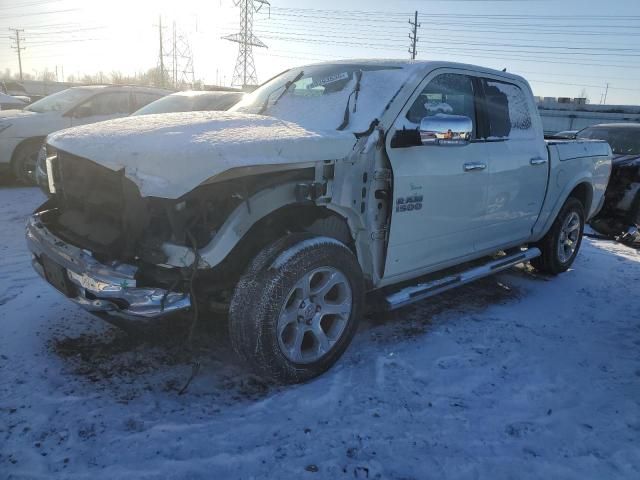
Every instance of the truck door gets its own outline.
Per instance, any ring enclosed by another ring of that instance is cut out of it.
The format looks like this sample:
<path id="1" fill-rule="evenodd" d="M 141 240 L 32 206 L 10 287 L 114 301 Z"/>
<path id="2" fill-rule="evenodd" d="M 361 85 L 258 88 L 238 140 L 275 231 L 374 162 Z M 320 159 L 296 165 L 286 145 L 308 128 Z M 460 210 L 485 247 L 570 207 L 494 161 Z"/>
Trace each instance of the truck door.
<path id="1" fill-rule="evenodd" d="M 532 96 L 528 88 L 501 79 L 481 78 L 488 127 L 489 169 L 489 184 L 484 234 L 477 238 L 477 249 L 484 250 L 525 241 L 530 238 L 532 229 L 540 213 L 545 195 L 548 177 L 548 156 L 540 122 Z"/>
<path id="2" fill-rule="evenodd" d="M 477 106 L 478 102 L 472 78 L 459 70 L 440 69 L 427 76 L 416 90 L 390 129 L 387 138 L 387 151 L 393 171 L 393 208 L 385 269 L 385 278 L 400 276 L 410 277 L 412 273 L 418 273 L 474 254 L 474 236 L 481 226 L 487 199 L 488 177 L 488 155 L 485 143 L 477 140 Z M 422 144 L 418 141 L 408 145 L 397 140 L 405 134 L 416 133 L 422 119 L 434 115 L 455 115 L 467 117 L 472 120 L 473 130 L 470 142 L 462 145 L 442 144 Z"/>

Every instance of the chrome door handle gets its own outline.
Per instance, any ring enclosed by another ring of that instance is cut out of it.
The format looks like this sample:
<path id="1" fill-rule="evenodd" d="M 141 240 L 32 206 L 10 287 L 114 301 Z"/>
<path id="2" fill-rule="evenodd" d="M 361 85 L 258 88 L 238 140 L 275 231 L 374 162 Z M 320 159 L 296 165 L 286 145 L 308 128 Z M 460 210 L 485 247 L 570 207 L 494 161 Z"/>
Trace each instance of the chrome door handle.
<path id="1" fill-rule="evenodd" d="M 469 163 L 465 163 L 463 167 L 464 167 L 464 171 L 467 172 L 473 171 L 482 170 L 486 169 L 487 165 L 484 163 L 476 162 L 473 162 Z"/>
<path id="2" fill-rule="evenodd" d="M 535 166 L 536 165 L 540 165 L 548 163 L 546 158 L 536 157 L 530 159 L 530 164 Z"/>

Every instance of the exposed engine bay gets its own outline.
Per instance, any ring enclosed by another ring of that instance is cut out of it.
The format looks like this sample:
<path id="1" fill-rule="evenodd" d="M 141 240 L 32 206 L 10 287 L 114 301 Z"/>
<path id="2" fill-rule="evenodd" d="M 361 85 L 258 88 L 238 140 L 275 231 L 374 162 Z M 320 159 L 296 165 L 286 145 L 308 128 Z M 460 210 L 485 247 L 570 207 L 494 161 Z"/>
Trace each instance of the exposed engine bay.
<path id="1" fill-rule="evenodd" d="M 191 268 L 179 268 L 166 266 L 167 255 L 161 246 L 166 243 L 187 247 L 193 252 L 207 245 L 234 208 L 243 203 L 248 203 L 251 196 L 256 192 L 284 182 L 313 178 L 313 169 L 278 172 L 267 175 L 250 175 L 219 182 L 205 184 L 176 200 L 141 196 L 137 186 L 121 172 L 112 171 L 89 160 L 59 151 L 47 155 L 54 160 L 50 162 L 50 199 L 38 209 L 41 220 L 49 230 L 62 240 L 90 252 L 95 259 L 103 263 L 116 261 L 134 264 L 139 267 L 138 274 L 141 281 L 156 285 L 176 287 L 176 280 L 190 272 Z"/>

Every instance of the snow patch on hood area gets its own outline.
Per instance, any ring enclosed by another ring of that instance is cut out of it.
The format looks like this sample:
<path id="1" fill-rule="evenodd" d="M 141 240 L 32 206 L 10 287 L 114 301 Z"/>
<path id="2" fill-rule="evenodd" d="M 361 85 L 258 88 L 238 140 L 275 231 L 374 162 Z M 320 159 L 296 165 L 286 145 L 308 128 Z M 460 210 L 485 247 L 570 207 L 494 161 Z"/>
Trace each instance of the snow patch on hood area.
<path id="1" fill-rule="evenodd" d="M 192 190 L 206 180 L 233 168 L 248 166 L 300 163 L 343 158 L 351 152 L 356 142 L 352 133 L 306 129 L 297 124 L 266 116 L 226 112 L 182 112 L 175 113 L 129 117 L 64 130 L 51 135 L 47 141 L 57 149 L 88 159 L 114 171 L 125 170 L 125 175 L 137 184 L 142 195 L 176 199 Z"/>

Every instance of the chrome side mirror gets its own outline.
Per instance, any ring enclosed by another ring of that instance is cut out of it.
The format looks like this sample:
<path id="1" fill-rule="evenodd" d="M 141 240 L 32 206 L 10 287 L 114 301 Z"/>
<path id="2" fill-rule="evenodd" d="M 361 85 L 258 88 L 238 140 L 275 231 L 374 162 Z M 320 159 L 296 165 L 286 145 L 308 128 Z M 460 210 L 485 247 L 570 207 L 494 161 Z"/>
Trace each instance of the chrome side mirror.
<path id="1" fill-rule="evenodd" d="M 473 128 L 472 120 L 468 117 L 459 115 L 452 115 L 440 113 L 432 116 L 424 117 L 421 121 L 419 129 L 420 131 L 420 138 L 423 145 L 465 145 L 469 142 Z"/>

